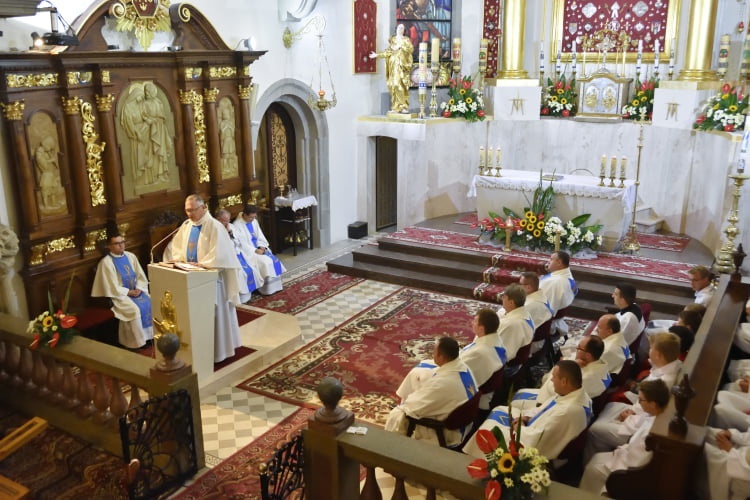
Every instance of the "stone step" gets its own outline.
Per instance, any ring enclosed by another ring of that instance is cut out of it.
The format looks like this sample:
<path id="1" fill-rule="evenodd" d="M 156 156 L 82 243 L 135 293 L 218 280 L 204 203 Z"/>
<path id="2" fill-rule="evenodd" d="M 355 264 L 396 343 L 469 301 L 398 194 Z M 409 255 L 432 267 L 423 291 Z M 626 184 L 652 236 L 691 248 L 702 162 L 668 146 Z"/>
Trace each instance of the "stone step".
<path id="1" fill-rule="evenodd" d="M 651 206 L 644 206 L 637 208 L 635 220 L 637 231 L 644 233 L 648 233 L 652 234 L 661 231 L 664 219 L 658 216 Z"/>

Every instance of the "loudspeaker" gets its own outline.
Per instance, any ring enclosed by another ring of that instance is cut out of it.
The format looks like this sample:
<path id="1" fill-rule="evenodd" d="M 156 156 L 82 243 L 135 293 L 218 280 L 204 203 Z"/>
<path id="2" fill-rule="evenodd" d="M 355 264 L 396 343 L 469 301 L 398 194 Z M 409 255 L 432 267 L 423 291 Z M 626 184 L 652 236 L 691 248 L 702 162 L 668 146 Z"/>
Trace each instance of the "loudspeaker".
<path id="1" fill-rule="evenodd" d="M 348 225 L 348 237 L 351 239 L 359 239 L 367 236 L 368 232 L 368 223 L 363 221 L 357 221 Z"/>

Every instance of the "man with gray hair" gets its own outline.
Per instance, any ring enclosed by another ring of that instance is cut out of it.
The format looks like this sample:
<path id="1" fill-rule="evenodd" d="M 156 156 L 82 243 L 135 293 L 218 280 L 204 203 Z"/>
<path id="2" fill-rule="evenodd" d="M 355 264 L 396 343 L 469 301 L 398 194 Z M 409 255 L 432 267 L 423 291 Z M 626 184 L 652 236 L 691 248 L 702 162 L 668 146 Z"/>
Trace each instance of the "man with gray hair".
<path id="1" fill-rule="evenodd" d="M 504 313 L 500 318 L 500 325 L 497 333 L 505 347 L 508 361 L 514 359 L 519 349 L 529 344 L 533 338 L 534 328 L 533 322 L 528 312 L 524 306 L 526 301 L 526 293 L 522 287 L 515 283 L 508 286 L 504 291 L 502 297 L 502 302 Z"/>

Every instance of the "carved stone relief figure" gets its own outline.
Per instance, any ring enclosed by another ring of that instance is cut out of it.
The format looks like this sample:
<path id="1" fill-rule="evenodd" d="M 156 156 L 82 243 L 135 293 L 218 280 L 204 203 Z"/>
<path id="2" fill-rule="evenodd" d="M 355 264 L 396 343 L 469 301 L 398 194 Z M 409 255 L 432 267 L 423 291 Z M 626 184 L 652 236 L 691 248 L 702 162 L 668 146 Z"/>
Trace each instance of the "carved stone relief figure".
<path id="1" fill-rule="evenodd" d="M 66 193 L 62 184 L 59 161 L 59 150 L 57 128 L 48 115 L 42 111 L 33 115 L 29 123 L 28 132 L 38 189 L 37 197 L 39 210 L 42 216 L 56 215 L 67 213 L 67 206 Z"/>
<path id="2" fill-rule="evenodd" d="M 11 299 L 14 294 L 11 287 L 9 275 L 13 269 L 16 256 L 19 251 L 19 241 L 17 235 L 6 225 L 0 224 L 0 285 L 0 312 L 10 313 L 11 312 L 17 314 L 19 310 L 16 303 L 14 308 Z"/>
<path id="3" fill-rule="evenodd" d="M 218 110 L 220 134 L 220 141 L 222 177 L 227 178 L 235 177 L 239 175 L 238 166 L 238 158 L 236 148 L 235 123 L 235 111 L 233 103 L 228 97 L 224 97 L 219 102 Z"/>
<path id="4" fill-rule="evenodd" d="M 146 193 L 179 188 L 179 178 L 175 164 L 174 145 L 174 118 L 169 102 L 163 92 L 151 81 L 133 83 L 125 89 L 118 105 L 117 133 L 124 170 L 123 175 L 123 195 L 126 200 Z"/>

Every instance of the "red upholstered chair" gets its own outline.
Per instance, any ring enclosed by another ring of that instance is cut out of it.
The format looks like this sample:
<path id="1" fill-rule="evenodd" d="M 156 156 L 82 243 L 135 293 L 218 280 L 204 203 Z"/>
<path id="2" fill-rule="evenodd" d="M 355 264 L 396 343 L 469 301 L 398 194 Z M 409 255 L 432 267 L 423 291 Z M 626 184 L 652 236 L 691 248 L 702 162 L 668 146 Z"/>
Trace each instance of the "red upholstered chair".
<path id="1" fill-rule="evenodd" d="M 448 447 L 445 437 L 444 430 L 458 430 L 473 423 L 478 413 L 481 392 L 477 391 L 472 397 L 455 409 L 447 416 L 445 420 L 440 420 L 429 418 L 415 418 L 407 415 L 408 424 L 406 436 L 411 437 L 418 425 L 429 428 L 434 430 L 437 435 L 439 445 L 444 448 L 453 448 L 458 449 L 463 444 L 453 447 Z M 465 442 L 470 433 L 467 433 L 464 437 Z"/>

